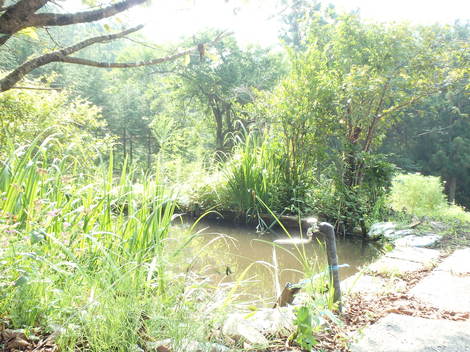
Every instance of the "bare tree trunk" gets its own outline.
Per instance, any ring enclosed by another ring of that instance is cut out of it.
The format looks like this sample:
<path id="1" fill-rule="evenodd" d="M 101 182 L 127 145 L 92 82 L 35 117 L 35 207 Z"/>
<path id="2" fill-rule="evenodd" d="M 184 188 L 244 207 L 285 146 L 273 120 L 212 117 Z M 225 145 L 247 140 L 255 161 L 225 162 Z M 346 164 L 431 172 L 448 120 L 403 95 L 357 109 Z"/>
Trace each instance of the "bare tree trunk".
<path id="1" fill-rule="evenodd" d="M 457 177 L 455 176 L 451 176 L 447 182 L 446 188 L 447 188 L 448 201 L 451 203 L 453 203 L 455 202 L 455 198 L 457 185 Z"/>
<path id="2" fill-rule="evenodd" d="M 223 152 L 224 142 L 223 128 L 222 123 L 222 119 L 220 119 L 216 117 L 216 148 L 217 152 Z"/>
<path id="3" fill-rule="evenodd" d="M 224 143 L 223 122 L 223 115 L 220 109 L 219 109 L 217 105 L 212 109 L 216 125 L 216 148 L 217 156 L 221 156 L 223 153 L 224 147 Z"/>
<path id="4" fill-rule="evenodd" d="M 123 128 L 122 144 L 123 146 L 123 160 L 125 160 L 127 156 L 127 133 L 126 128 Z"/>
<path id="5" fill-rule="evenodd" d="M 120 38 L 124 37 L 141 29 L 144 25 L 140 25 L 120 32 L 112 34 L 94 37 L 87 39 L 65 48 L 44 54 L 25 62 L 0 79 L 0 92 L 6 91 L 15 87 L 15 84 L 22 80 L 28 73 L 38 68 L 53 62 L 61 62 L 88 66 L 106 68 L 127 68 L 161 64 L 165 62 L 172 61 L 196 51 L 198 47 L 189 49 L 167 56 L 145 61 L 126 63 L 102 62 L 69 56 L 85 48 L 95 44 L 104 43 Z M 0 37 L 0 46 L 8 40 L 12 35 L 5 34 Z M 228 34 L 221 34 L 212 41 L 204 45 L 211 45 L 227 35 Z M 1 27 L 4 14 L 0 19 L 0 36 L 2 32 Z"/>
<path id="6" fill-rule="evenodd" d="M 152 152 L 151 137 L 151 133 L 149 128 L 147 138 L 147 169 L 150 170 L 151 166 L 151 156 Z"/>
<path id="7" fill-rule="evenodd" d="M 133 157 L 133 144 L 132 135 L 129 134 L 129 144 L 130 160 L 130 161 L 132 165 Z"/>

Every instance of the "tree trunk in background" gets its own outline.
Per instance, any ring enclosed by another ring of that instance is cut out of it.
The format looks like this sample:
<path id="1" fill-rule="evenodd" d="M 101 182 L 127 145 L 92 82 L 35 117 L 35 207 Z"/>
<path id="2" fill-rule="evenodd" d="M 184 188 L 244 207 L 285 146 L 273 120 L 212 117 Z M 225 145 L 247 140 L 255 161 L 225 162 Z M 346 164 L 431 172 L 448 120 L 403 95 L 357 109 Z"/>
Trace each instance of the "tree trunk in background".
<path id="1" fill-rule="evenodd" d="M 455 202 L 455 198 L 457 183 L 457 177 L 453 176 L 451 176 L 447 182 L 446 188 L 447 188 L 448 201 L 451 203 Z"/>
<path id="2" fill-rule="evenodd" d="M 126 128 L 123 128 L 122 142 L 123 148 L 123 160 L 125 160 L 127 155 L 127 133 Z"/>
<path id="3" fill-rule="evenodd" d="M 363 164 L 357 160 L 358 150 L 357 140 L 361 129 L 355 128 L 353 133 L 348 138 L 349 145 L 346 147 L 344 158 L 344 172 L 342 176 L 342 180 L 344 189 L 344 199 L 346 203 L 343 210 L 344 214 L 346 214 L 346 218 L 344 221 L 345 233 L 352 234 L 356 225 L 360 226 L 363 236 L 367 236 L 367 229 L 364 220 L 362 219 L 364 215 L 356 205 L 356 186 L 359 186 L 362 182 L 362 175 Z"/>
<path id="4" fill-rule="evenodd" d="M 151 155 L 152 151 L 151 138 L 151 132 L 149 128 L 147 138 L 147 169 L 150 170 L 151 166 Z"/>
<path id="5" fill-rule="evenodd" d="M 209 96 L 209 102 L 214 118 L 216 126 L 216 157 L 223 157 L 224 143 L 223 120 L 223 102 L 215 96 Z"/>
<path id="6" fill-rule="evenodd" d="M 222 114 L 221 114 L 216 111 L 214 111 L 214 115 L 216 123 L 216 151 L 219 155 L 222 154 L 223 150 L 224 143 L 223 126 L 223 121 Z"/>
<path id="7" fill-rule="evenodd" d="M 133 160 L 133 148 L 132 137 L 133 136 L 129 135 L 129 147 L 130 159 L 131 164 Z"/>

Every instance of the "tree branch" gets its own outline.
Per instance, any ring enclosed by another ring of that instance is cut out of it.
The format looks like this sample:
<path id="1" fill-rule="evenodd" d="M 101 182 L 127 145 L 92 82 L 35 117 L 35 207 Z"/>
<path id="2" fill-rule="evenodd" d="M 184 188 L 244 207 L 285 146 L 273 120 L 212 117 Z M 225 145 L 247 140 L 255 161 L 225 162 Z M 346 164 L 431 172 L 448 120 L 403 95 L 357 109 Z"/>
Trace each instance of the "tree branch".
<path id="1" fill-rule="evenodd" d="M 63 49 L 52 52 L 30 60 L 24 63 L 6 76 L 0 80 L 0 92 L 3 92 L 11 88 L 27 74 L 37 68 L 52 62 L 63 62 L 67 56 L 93 44 L 107 42 L 124 36 L 137 31 L 144 27 L 140 25 L 115 34 L 113 34 L 90 38 L 76 44 Z"/>
<path id="2" fill-rule="evenodd" d="M 102 68 L 131 68 L 147 66 L 155 65 L 175 60 L 181 57 L 198 51 L 198 47 L 196 45 L 195 47 L 170 55 L 146 61 L 126 63 L 120 63 L 102 62 L 86 59 L 74 57 L 69 57 L 69 56 L 62 58 L 61 62 L 76 64 L 95 67 Z M 212 45 L 219 41 L 223 38 L 233 33 L 220 33 L 215 39 L 209 42 L 203 44 L 208 46 Z"/>
<path id="3" fill-rule="evenodd" d="M 125 0 L 109 6 L 99 9 L 68 14 L 46 13 L 34 13 L 40 8 L 44 6 L 49 0 L 21 0 L 7 10 L 4 14 L 0 16 L 0 33 L 7 34 L 13 34 L 27 27 L 60 26 L 81 23 L 93 22 L 113 16 L 134 6 L 141 4 L 147 0 Z"/>
<path id="4" fill-rule="evenodd" d="M 140 25 L 115 34 L 90 38 L 71 46 L 41 56 L 28 61 L 24 63 L 6 76 L 0 80 L 0 93 L 10 89 L 27 74 L 37 68 L 52 62 L 60 62 L 77 64 L 103 68 L 124 68 L 139 67 L 159 64 L 170 61 L 197 51 L 197 47 L 189 49 L 170 55 L 152 60 L 130 63 L 117 63 L 101 62 L 80 58 L 72 57 L 68 56 L 93 44 L 106 42 L 123 37 L 129 34 L 138 31 L 144 26 Z M 214 40 L 204 45 L 211 45 L 232 33 L 221 33 Z"/>
<path id="5" fill-rule="evenodd" d="M 4 44 L 10 39 L 11 35 L 5 35 L 1 37 L 0 38 L 0 46 L 2 46 Z"/>
<path id="6" fill-rule="evenodd" d="M 62 58 L 61 62 L 83 65 L 102 68 L 129 68 L 146 66 L 160 64 L 166 62 L 172 61 L 180 57 L 184 56 L 193 52 L 197 51 L 197 48 L 193 48 L 175 54 L 147 61 L 136 62 L 128 63 L 119 63 L 101 62 L 85 59 L 73 57 L 66 57 Z"/>
<path id="7" fill-rule="evenodd" d="M 137 5 L 144 3 L 147 0 L 126 0 L 121 2 L 120 2 L 101 9 L 86 11 L 70 14 L 42 13 L 36 14 L 31 17 L 31 22 L 28 26 L 42 27 L 43 26 L 61 26 L 80 23 L 92 22 L 113 16 Z"/>
<path id="8" fill-rule="evenodd" d="M 9 7 L 8 7 L 7 11 L 0 16 L 0 33 L 5 34 L 13 34 L 24 28 L 31 26 L 29 23 L 31 17 L 35 12 L 46 4 L 50 0 L 20 0 L 15 4 Z"/>
<path id="9" fill-rule="evenodd" d="M 59 91 L 63 90 L 63 88 L 59 88 L 43 87 L 38 87 L 20 86 L 14 86 L 10 89 L 15 89 L 32 90 L 38 90 L 45 91 L 43 90 L 51 91 L 49 90 L 55 91 Z"/>
<path id="10" fill-rule="evenodd" d="M 363 150 L 368 153 L 371 143 L 373 139 L 373 135 L 375 131 L 376 126 L 378 122 L 381 117 L 380 112 L 382 110 L 382 106 L 384 102 L 385 96 L 386 93 L 389 87 L 389 85 L 393 77 L 389 77 L 386 81 L 382 89 L 382 91 L 380 95 L 379 101 L 377 105 L 376 111 L 374 115 L 372 123 L 369 126 L 365 143 Z"/>

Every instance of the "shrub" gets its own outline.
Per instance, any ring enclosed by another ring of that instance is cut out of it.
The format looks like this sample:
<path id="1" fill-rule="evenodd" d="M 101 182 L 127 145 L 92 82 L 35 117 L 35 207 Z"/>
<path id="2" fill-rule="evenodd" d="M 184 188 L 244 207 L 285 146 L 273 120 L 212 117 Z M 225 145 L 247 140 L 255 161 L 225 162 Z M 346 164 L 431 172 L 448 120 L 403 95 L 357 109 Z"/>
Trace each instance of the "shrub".
<path id="1" fill-rule="evenodd" d="M 395 177 L 392 182 L 392 188 L 390 198 L 392 208 L 397 211 L 402 211 L 419 216 L 431 216 L 436 215 L 447 207 L 447 203 L 444 193 L 444 188 L 440 178 L 433 176 L 425 176 L 418 174 L 412 174 L 406 175 L 402 174 Z"/>
<path id="2" fill-rule="evenodd" d="M 109 137 L 104 136 L 98 137 L 105 123 L 100 114 L 100 109 L 81 99 L 73 99 L 65 92 L 45 91 L 33 91 L 11 90 L 0 95 L 0 158 L 6 158 L 11 151 L 19 147 L 18 143 L 28 145 L 40 135 L 39 144 L 50 136 L 54 135 L 55 146 L 48 145 L 48 151 L 52 157 L 61 158 L 65 155 L 78 159 L 82 164 L 92 164 L 102 152 L 106 151 L 112 141 Z"/>

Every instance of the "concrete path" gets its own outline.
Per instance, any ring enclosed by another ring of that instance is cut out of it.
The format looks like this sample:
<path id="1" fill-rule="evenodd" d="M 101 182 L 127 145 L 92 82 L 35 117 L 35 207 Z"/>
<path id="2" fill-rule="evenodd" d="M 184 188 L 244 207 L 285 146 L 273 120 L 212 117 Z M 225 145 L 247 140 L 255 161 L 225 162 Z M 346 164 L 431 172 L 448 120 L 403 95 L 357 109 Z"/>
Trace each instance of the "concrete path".
<path id="1" fill-rule="evenodd" d="M 351 351 L 356 352 L 460 352 L 470 352 L 470 324 L 467 322 L 459 322 L 447 320 L 433 320 L 416 317 L 411 317 L 406 315 L 390 314 L 380 320 L 375 324 L 365 329 L 364 335 L 360 341 L 352 346 Z"/>
<path id="2" fill-rule="evenodd" d="M 384 317 L 374 324 L 366 328 L 359 337 L 358 341 L 351 346 L 351 351 L 360 352 L 470 352 L 470 321 L 435 320 L 392 313 Z M 470 248 L 456 251 L 436 267 L 414 287 L 407 293 L 427 305 L 443 310 L 462 313 L 470 312 Z M 352 292 L 358 292 L 362 294 L 377 294 L 402 290 L 402 287 L 393 284 L 393 279 L 378 278 L 369 274 L 376 272 L 393 274 L 407 273 L 424 268 L 437 260 L 439 252 L 431 249 L 405 248 L 397 248 L 378 261 L 370 265 L 366 271 L 369 275 L 359 275 L 343 283 L 343 288 Z"/>

